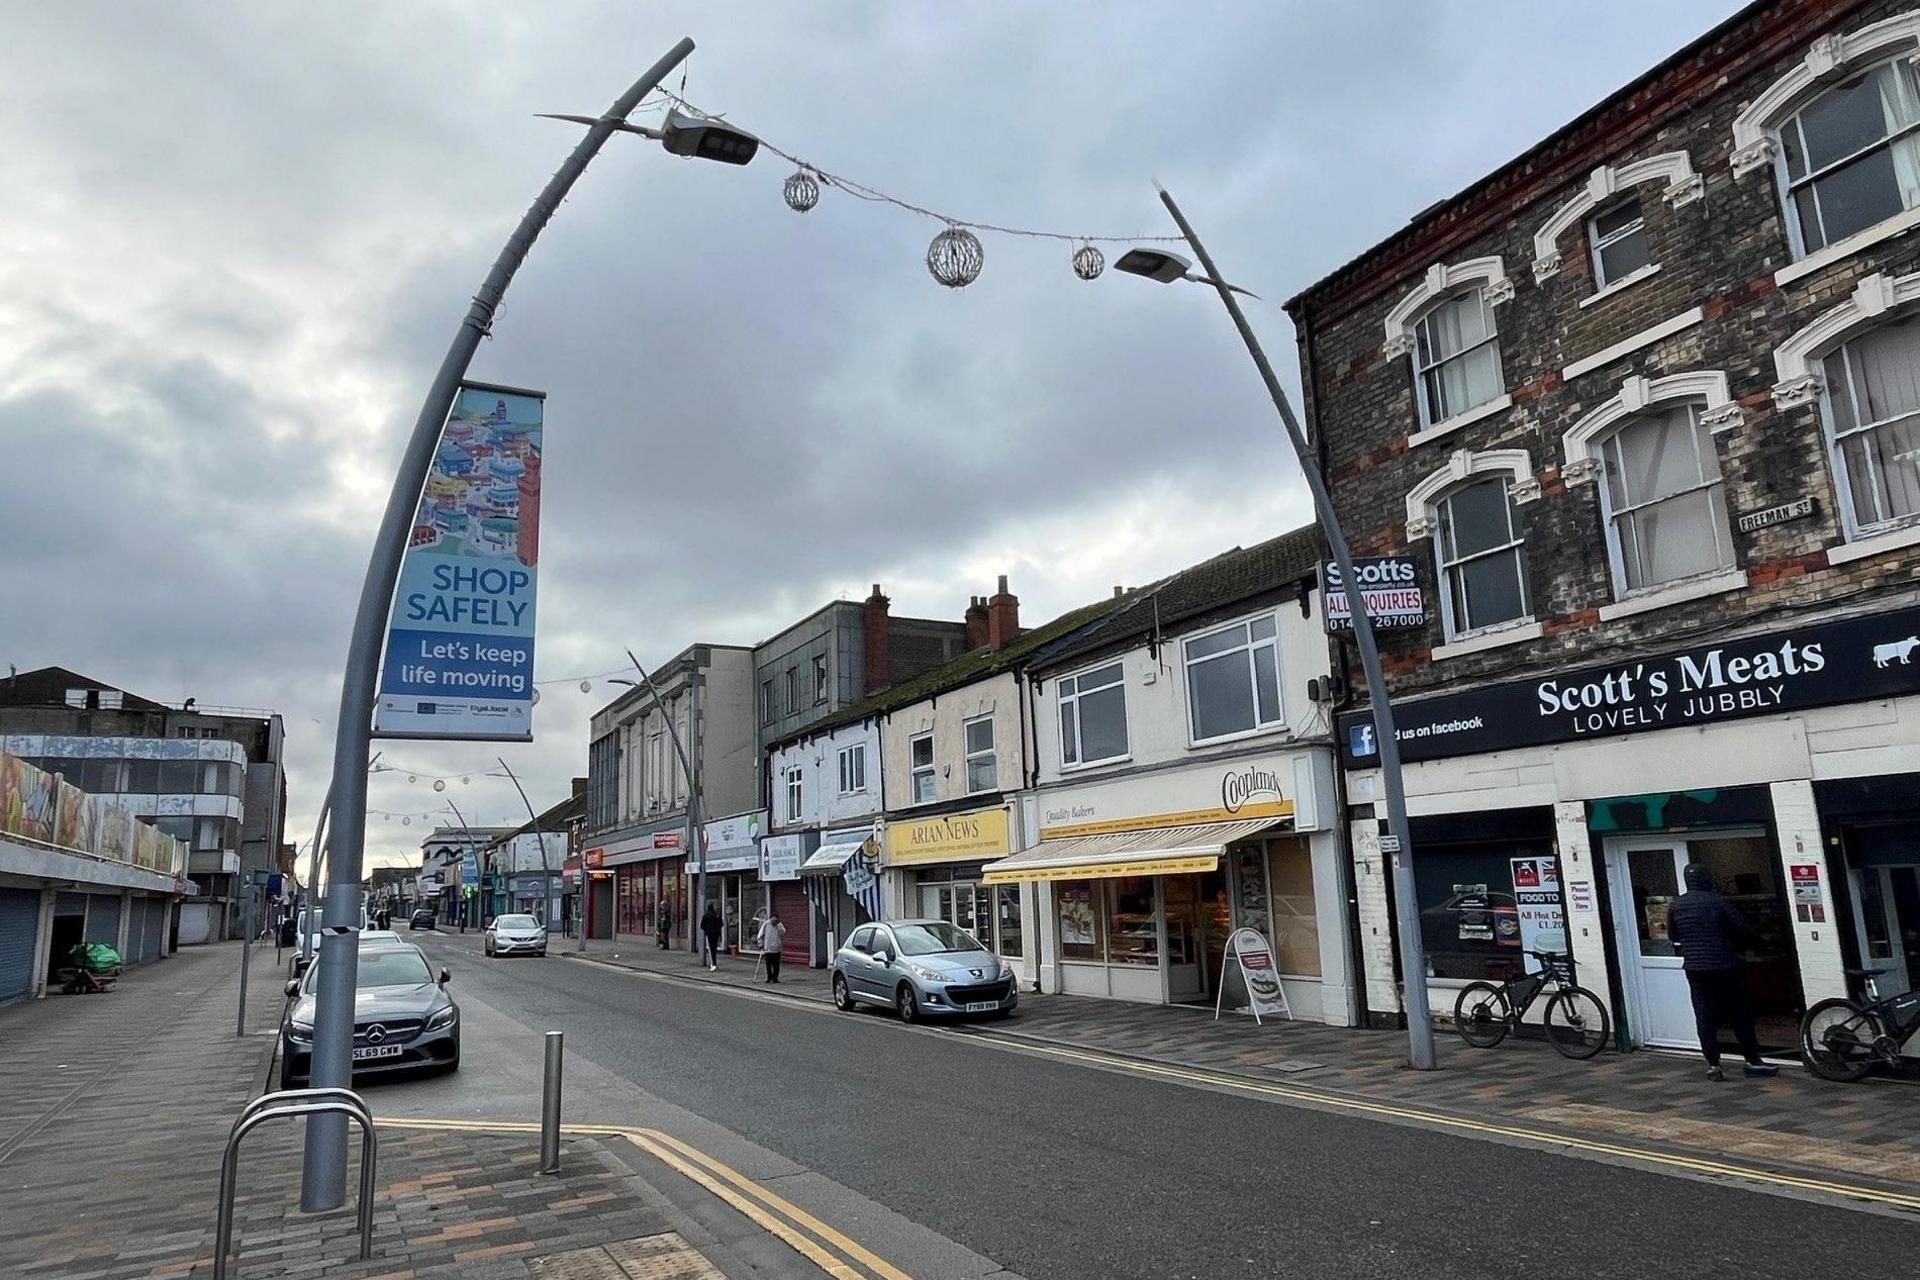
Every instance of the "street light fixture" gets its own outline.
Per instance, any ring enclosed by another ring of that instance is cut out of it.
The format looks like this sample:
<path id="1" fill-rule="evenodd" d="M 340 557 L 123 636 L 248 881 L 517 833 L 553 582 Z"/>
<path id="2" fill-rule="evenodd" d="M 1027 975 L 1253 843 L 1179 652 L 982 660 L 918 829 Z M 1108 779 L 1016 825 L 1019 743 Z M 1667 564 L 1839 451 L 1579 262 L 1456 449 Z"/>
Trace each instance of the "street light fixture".
<path id="1" fill-rule="evenodd" d="M 1323 476 L 1284 391 L 1233 294 L 1243 292 L 1221 279 L 1216 265 L 1169 193 L 1156 182 L 1161 200 L 1200 261 L 1205 274 L 1195 277 L 1181 256 L 1152 249 L 1132 249 L 1115 264 L 1119 270 L 1160 281 L 1192 280 L 1214 286 L 1249 352 L 1279 414 L 1313 500 L 1318 522 L 1349 594 L 1355 637 L 1367 683 L 1387 804 L 1390 841 L 1382 840 L 1383 850 L 1390 858 L 1412 1067 L 1428 1071 L 1437 1067 L 1411 853 L 1412 848 L 1395 726 L 1371 619 L 1357 598 L 1359 578 Z"/>
<path id="2" fill-rule="evenodd" d="M 688 779 L 688 803 L 687 812 L 688 848 L 696 859 L 696 888 L 694 905 L 703 912 L 706 906 L 707 868 L 706 848 L 699 823 L 699 780 L 673 718 L 651 677 L 629 648 L 627 655 L 641 678 L 640 682 L 618 677 L 610 679 L 607 683 L 633 687 L 644 686 L 661 712 L 683 771 Z M 694 726 L 695 695 L 689 682 L 690 732 Z"/>
<path id="3" fill-rule="evenodd" d="M 596 118 L 523 215 L 472 298 L 413 424 L 376 536 L 357 605 L 344 672 L 329 801 L 338 816 L 322 922 L 338 937 L 356 933 L 365 836 L 366 768 L 385 627 L 419 499 L 459 387 L 482 338 L 488 335 L 507 288 L 539 235 L 593 159 L 615 131 L 639 132 L 625 118 L 693 51 L 694 41 L 683 38 Z M 311 1083 L 317 1087 L 350 1088 L 358 946 L 323 947 L 318 963 Z M 336 1209 L 345 1202 L 347 1117 L 321 1114 L 306 1122 L 301 1208 L 308 1213 Z M 752 157 L 736 144 L 710 153 L 696 145 L 691 153 L 740 165 Z"/>
<path id="4" fill-rule="evenodd" d="M 544 914 L 550 917 L 552 912 L 553 892 L 552 872 L 539 818 L 519 780 L 502 757 L 495 757 L 504 773 L 484 775 L 490 777 L 504 777 L 511 781 L 528 811 L 532 832 L 540 850 L 543 879 L 542 906 Z M 549 927 L 547 921 L 543 920 L 543 927 Z"/>

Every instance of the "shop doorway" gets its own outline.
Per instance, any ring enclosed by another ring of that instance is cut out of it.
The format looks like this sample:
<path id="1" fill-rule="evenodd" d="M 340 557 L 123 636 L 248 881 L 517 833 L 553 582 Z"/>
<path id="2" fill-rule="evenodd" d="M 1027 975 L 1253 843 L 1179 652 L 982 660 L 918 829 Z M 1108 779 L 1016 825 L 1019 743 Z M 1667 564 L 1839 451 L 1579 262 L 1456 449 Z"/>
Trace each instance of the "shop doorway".
<path id="1" fill-rule="evenodd" d="M 1878 992 L 1884 996 L 1914 989 L 1920 978 L 1920 865 L 1871 865 L 1850 870 L 1864 967 L 1884 971 L 1877 981 Z"/>
<path id="2" fill-rule="evenodd" d="M 1222 868 L 1204 874 L 1169 877 L 1164 882 L 1167 927 L 1169 999 L 1174 1002 L 1208 1002 L 1216 997 L 1224 966 L 1224 952 L 1234 924 L 1226 871 Z"/>
<path id="3" fill-rule="evenodd" d="M 1789 913 L 1777 858 L 1767 837 L 1759 830 L 1694 834 L 1658 834 L 1613 838 L 1606 847 L 1609 883 L 1630 1035 L 1636 1044 L 1684 1049 L 1699 1049 L 1683 961 L 1670 935 L 1669 908 L 1684 890 L 1684 868 L 1696 861 L 1707 868 L 1715 885 L 1746 918 L 1750 932 L 1744 952 L 1747 983 L 1762 1046 L 1782 1049 L 1795 1043 L 1801 1000 Z"/>

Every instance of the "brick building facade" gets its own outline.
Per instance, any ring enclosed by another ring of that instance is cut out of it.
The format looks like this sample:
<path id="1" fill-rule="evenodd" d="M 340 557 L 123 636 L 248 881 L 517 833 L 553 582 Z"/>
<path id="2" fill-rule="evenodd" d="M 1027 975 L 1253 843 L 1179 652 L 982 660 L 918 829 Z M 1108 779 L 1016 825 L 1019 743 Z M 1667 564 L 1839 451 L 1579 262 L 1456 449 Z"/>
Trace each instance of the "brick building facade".
<path id="1" fill-rule="evenodd" d="M 1413 557 L 1433 602 L 1427 626 L 1382 635 L 1403 745 L 1433 999 L 1446 1010 L 1464 981 L 1509 973 L 1537 941 L 1572 951 L 1585 984 L 1606 992 L 1629 1043 L 1694 1043 L 1664 911 L 1687 862 L 1704 862 L 1757 923 L 1749 983 L 1777 1043 L 1809 1002 L 1845 991 L 1844 967 L 1867 961 L 1920 981 L 1920 662 L 1920 441 L 1920 235 L 1920 3 L 1771 0 L 1750 6 L 1540 144 L 1292 299 L 1310 415 L 1336 504 L 1357 553 Z M 1370 1009 L 1398 1007 L 1368 718 L 1343 720 Z"/>

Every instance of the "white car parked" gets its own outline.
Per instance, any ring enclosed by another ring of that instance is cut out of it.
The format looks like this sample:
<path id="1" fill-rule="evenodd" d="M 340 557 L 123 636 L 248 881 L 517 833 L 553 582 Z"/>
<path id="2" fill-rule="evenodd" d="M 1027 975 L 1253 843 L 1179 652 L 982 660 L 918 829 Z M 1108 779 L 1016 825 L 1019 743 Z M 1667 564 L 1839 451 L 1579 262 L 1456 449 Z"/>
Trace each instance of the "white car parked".
<path id="1" fill-rule="evenodd" d="M 535 917 L 524 913 L 498 916 L 488 925 L 484 933 L 484 951 L 489 958 L 516 954 L 546 955 L 548 934 L 545 928 Z"/>

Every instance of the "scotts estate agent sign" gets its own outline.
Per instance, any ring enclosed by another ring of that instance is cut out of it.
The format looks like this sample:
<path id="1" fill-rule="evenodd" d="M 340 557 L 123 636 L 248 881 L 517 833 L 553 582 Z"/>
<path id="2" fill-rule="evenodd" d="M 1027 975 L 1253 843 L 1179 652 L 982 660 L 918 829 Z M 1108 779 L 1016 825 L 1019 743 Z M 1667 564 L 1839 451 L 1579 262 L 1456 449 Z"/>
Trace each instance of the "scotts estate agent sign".
<path id="1" fill-rule="evenodd" d="M 376 736 L 526 741 L 530 739 L 542 447 L 544 394 L 468 383 L 460 388 L 426 480 L 390 613 L 374 723 Z"/>
<path id="2" fill-rule="evenodd" d="M 1363 557 L 1354 561 L 1364 606 L 1376 629 L 1410 628 L 1425 625 L 1427 609 L 1416 562 L 1411 556 Z M 1325 628 L 1328 632 L 1349 632 L 1354 628 L 1350 604 L 1337 563 L 1322 560 L 1320 570 L 1323 589 Z"/>
<path id="3" fill-rule="evenodd" d="M 1819 623 L 1732 641 L 1719 642 L 1661 656 L 1634 659 L 1454 694 L 1394 702 L 1402 758 L 1414 761 L 1710 723 L 1791 710 L 1920 693 L 1920 608 Z M 1363 767 L 1378 760 L 1372 718 L 1360 712 L 1340 719 L 1340 742 L 1348 764 Z"/>

